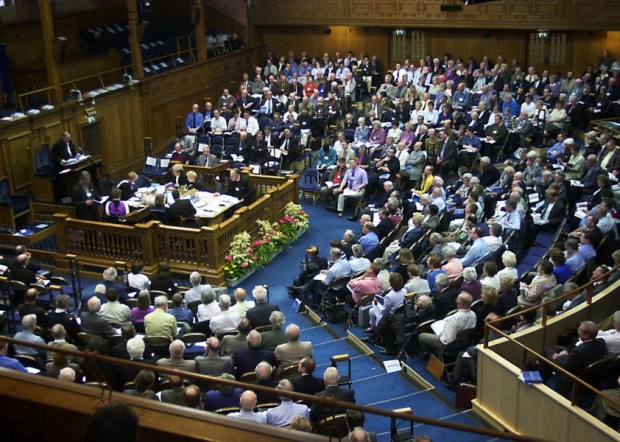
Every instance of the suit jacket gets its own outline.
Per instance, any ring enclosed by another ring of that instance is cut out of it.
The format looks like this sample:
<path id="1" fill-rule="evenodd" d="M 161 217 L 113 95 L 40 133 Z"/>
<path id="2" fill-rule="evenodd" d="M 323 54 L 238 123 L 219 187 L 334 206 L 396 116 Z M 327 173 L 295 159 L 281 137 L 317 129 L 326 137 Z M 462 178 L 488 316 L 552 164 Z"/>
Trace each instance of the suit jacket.
<path id="1" fill-rule="evenodd" d="M 445 148 L 445 150 L 443 146 L 443 141 L 439 148 L 439 157 L 443 150 L 444 156 L 442 162 L 442 167 L 446 167 L 455 169 L 458 166 L 457 161 L 457 156 L 458 154 L 456 145 L 454 141 L 449 139 Z"/>
<path id="2" fill-rule="evenodd" d="M 72 202 L 76 209 L 76 218 L 81 219 L 94 221 L 98 221 L 98 214 L 96 208 L 96 204 L 87 205 L 86 200 L 99 200 L 99 195 L 96 191 L 93 184 L 89 182 L 86 186 L 88 190 L 89 196 L 82 185 L 79 183 L 74 186 L 72 190 Z"/>
<path id="3" fill-rule="evenodd" d="M 333 397 L 340 401 L 352 403 L 356 403 L 355 398 L 355 391 L 352 389 L 347 389 L 336 386 L 330 386 L 323 391 L 316 394 L 315 396 L 320 397 L 322 396 Z M 344 413 L 346 409 L 340 408 L 332 409 L 329 407 L 325 407 L 321 408 L 319 404 L 313 404 L 310 413 L 310 420 L 315 423 L 316 423 L 325 418 L 332 415 Z"/>
<path id="4" fill-rule="evenodd" d="M 563 200 L 557 199 L 550 212 L 547 219 L 549 223 L 544 226 L 539 226 L 544 229 L 547 230 L 555 231 L 561 221 L 565 218 L 566 214 L 566 205 Z M 546 201 L 543 205 L 537 209 L 536 208 L 536 213 L 542 214 L 548 207 L 548 203 Z"/>
<path id="5" fill-rule="evenodd" d="M 82 312 L 80 316 L 81 318 L 81 325 L 82 331 L 87 333 L 104 337 L 104 338 L 116 334 L 114 329 L 106 319 L 100 317 L 98 313 L 92 312 Z"/>
<path id="6" fill-rule="evenodd" d="M 22 265 L 17 265 L 10 268 L 11 274 L 11 279 L 17 281 L 23 282 L 24 284 L 29 285 L 37 282 L 36 276 L 34 272 L 27 268 Z"/>
<path id="7" fill-rule="evenodd" d="M 385 111 L 385 109 L 382 103 L 378 101 L 376 105 L 377 111 L 375 116 L 380 119 Z M 370 111 L 374 110 L 374 106 L 371 101 L 365 105 L 364 113 L 367 117 L 368 116 Z"/>
<path id="8" fill-rule="evenodd" d="M 311 395 L 315 395 L 321 391 L 325 390 L 324 380 L 320 378 L 317 378 L 312 375 L 302 375 L 302 376 L 291 378 L 290 380 L 294 387 L 294 392 L 301 393 Z"/>
<path id="9" fill-rule="evenodd" d="M 225 193 L 231 196 L 233 196 L 239 199 L 243 199 L 243 205 L 249 205 L 253 202 L 255 197 L 254 193 L 254 189 L 250 180 L 247 176 L 241 175 L 238 181 L 229 181 L 228 187 Z"/>
<path id="10" fill-rule="evenodd" d="M 313 348 L 311 342 L 295 341 L 297 342 L 290 342 L 282 344 L 276 347 L 275 353 L 276 361 L 278 365 L 276 372 L 276 377 L 285 368 L 291 365 L 299 363 L 304 357 L 313 357 Z"/>
<path id="11" fill-rule="evenodd" d="M 375 227 L 375 232 L 380 242 L 384 237 L 385 237 L 394 229 L 394 225 L 391 219 L 390 218 L 386 218 L 381 220 L 379 224 Z"/>
<path id="12" fill-rule="evenodd" d="M 436 294 L 433 298 L 433 302 L 436 308 L 437 312 L 437 317 L 441 318 L 445 317 L 446 313 L 457 308 L 456 303 L 456 299 L 458 295 L 458 290 L 454 288 L 446 288 L 441 292 Z"/>
<path id="13" fill-rule="evenodd" d="M 80 326 L 72 316 L 67 312 L 57 313 L 50 310 L 45 317 L 45 322 L 41 324 L 44 328 L 51 329 L 54 325 L 58 324 L 62 324 L 66 331 L 70 336 L 74 338 L 81 330 Z"/>
<path id="14" fill-rule="evenodd" d="M 72 141 L 69 142 L 69 151 L 67 148 L 67 144 L 61 139 L 52 146 L 50 154 L 50 165 L 54 171 L 59 172 L 63 167 L 60 162 L 64 160 L 66 161 L 76 156 L 77 155 L 77 151 L 76 147 Z"/>
<path id="15" fill-rule="evenodd" d="M 278 305 L 265 302 L 258 303 L 246 312 L 246 318 L 249 319 L 252 326 L 254 328 L 265 325 L 270 325 L 269 317 L 273 311 L 278 311 L 280 310 Z"/>
<path id="16" fill-rule="evenodd" d="M 205 167 L 212 167 L 218 163 L 219 161 L 215 155 L 211 153 L 207 158 L 207 156 L 203 154 L 198 157 L 198 165 Z"/>
<path id="17" fill-rule="evenodd" d="M 173 224 L 178 226 L 181 222 L 181 217 L 186 218 L 191 218 L 196 214 L 196 210 L 189 200 L 185 199 L 178 199 L 167 209 L 168 215 Z"/>
<path id="18" fill-rule="evenodd" d="M 250 348 L 246 349 L 238 349 L 233 352 L 233 360 L 235 368 L 235 374 L 237 379 L 240 379 L 241 375 L 248 372 L 253 372 L 258 364 L 263 361 L 264 361 L 275 367 L 276 363 L 275 353 L 269 350 L 265 350 L 258 348 Z"/>
<path id="19" fill-rule="evenodd" d="M 424 231 L 421 225 L 408 231 L 403 235 L 399 241 L 400 248 L 408 248 L 412 245 L 419 239 L 423 236 Z"/>
<path id="20" fill-rule="evenodd" d="M 164 368 L 173 369 L 195 373 L 197 373 L 196 362 L 192 360 L 179 359 L 173 358 L 164 358 L 157 360 L 156 365 Z"/>
<path id="21" fill-rule="evenodd" d="M 597 162 L 594 166 L 588 168 L 584 176 L 581 181 L 583 185 L 582 191 L 584 195 L 590 195 L 595 192 L 598 188 L 597 177 L 601 174 L 606 174 L 606 173 Z"/>
<path id="22" fill-rule="evenodd" d="M 161 402 L 168 403 L 181 406 L 185 406 L 184 397 L 183 395 L 184 391 L 184 387 L 182 386 L 177 388 L 162 390 L 161 393 Z"/>
<path id="23" fill-rule="evenodd" d="M 196 367 L 198 373 L 211 376 L 217 377 L 225 373 L 233 374 L 233 365 L 232 358 L 228 356 L 206 355 L 208 356 L 199 356 L 195 358 Z"/>
<path id="24" fill-rule="evenodd" d="M 228 335 L 223 337 L 220 347 L 220 354 L 224 356 L 232 356 L 233 352 L 237 349 L 241 348 L 246 349 L 248 348 L 247 341 L 247 337 L 244 335 L 238 334 L 236 335 Z"/>
<path id="25" fill-rule="evenodd" d="M 480 184 L 486 187 L 490 186 L 499 180 L 501 174 L 497 168 L 492 165 L 488 165 L 483 171 L 480 177 Z"/>
<path id="26" fill-rule="evenodd" d="M 263 349 L 275 351 L 276 347 L 287 342 L 287 339 L 285 331 L 281 329 L 275 329 L 261 333 L 261 345 Z"/>

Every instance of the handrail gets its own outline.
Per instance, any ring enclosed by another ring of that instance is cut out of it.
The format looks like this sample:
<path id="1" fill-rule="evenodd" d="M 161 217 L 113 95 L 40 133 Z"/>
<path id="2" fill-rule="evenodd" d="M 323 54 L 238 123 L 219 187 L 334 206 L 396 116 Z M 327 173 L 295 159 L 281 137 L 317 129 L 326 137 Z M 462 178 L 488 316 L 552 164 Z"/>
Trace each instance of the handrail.
<path id="1" fill-rule="evenodd" d="M 572 291 L 566 293 L 554 299 L 538 305 L 520 311 L 514 314 L 502 317 L 485 323 L 483 348 L 489 349 L 489 337 L 491 330 L 521 348 L 522 352 L 521 370 L 525 370 L 526 368 L 528 354 L 540 359 L 544 359 L 546 363 L 553 367 L 554 371 L 563 373 L 564 375 L 573 380 L 573 388 L 571 402 L 572 407 L 577 405 L 578 395 L 578 385 L 584 386 L 589 390 L 609 401 L 619 408 L 620 403 L 585 382 L 535 351 L 518 341 L 513 337 L 505 333 L 496 326 L 507 319 L 515 318 L 525 312 L 534 311 L 538 309 L 542 309 L 542 319 L 541 324 L 543 332 L 543 346 L 546 341 L 546 333 L 549 305 L 565 299 L 571 295 L 584 290 L 588 290 L 588 296 L 586 302 L 588 306 L 588 318 L 591 317 L 593 290 L 594 283 L 609 278 L 612 272 L 620 269 L 620 263 L 601 276 Z"/>
<path id="2" fill-rule="evenodd" d="M 526 312 L 542 309 L 541 324 L 545 329 L 548 316 L 548 309 L 551 304 L 562 300 L 573 294 L 580 292 L 587 288 L 588 292 L 588 297 L 586 301 L 587 305 L 591 306 L 594 282 L 595 283 L 608 278 L 612 273 L 620 268 L 620 263 L 607 272 L 594 280 L 592 280 L 574 290 L 567 292 L 556 298 L 534 306 L 520 310 L 517 312 L 485 323 L 485 325 L 490 325 L 498 324 L 508 319 L 514 319 Z M 484 348 L 488 348 L 488 332 L 485 326 L 484 342 Z M 588 317 L 592 314 L 590 313 L 591 307 L 589 307 Z"/>
<path id="3" fill-rule="evenodd" d="M 0 335 L 0 340 L 18 345 L 26 346 L 42 350 L 62 353 L 82 358 L 99 378 L 99 382 L 105 382 L 108 389 L 108 400 L 114 392 L 97 367 L 99 363 L 108 363 L 171 375 L 179 375 L 185 378 L 200 381 L 208 381 L 216 384 L 249 389 L 260 393 L 273 394 L 274 389 L 254 384 L 250 384 L 194 373 L 188 372 L 102 355 L 97 352 L 89 351 L 84 352 L 43 344 L 39 344 L 7 337 Z M 543 441 L 542 439 L 514 434 L 488 429 L 434 419 L 410 413 L 398 412 L 338 400 L 334 397 L 324 396 L 315 396 L 282 390 L 278 390 L 277 395 L 295 400 L 300 400 L 332 409 L 339 408 L 350 409 L 368 413 L 446 428 L 461 431 L 465 431 L 492 437 L 517 441 L 530 442 Z M 104 392 L 102 386 L 102 397 Z"/>

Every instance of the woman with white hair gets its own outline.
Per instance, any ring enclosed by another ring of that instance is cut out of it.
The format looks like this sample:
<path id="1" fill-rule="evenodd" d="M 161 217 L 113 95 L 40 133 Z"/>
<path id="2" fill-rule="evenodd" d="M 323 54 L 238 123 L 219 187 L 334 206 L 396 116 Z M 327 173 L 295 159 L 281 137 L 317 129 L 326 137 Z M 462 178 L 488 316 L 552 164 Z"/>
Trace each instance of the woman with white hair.
<path id="1" fill-rule="evenodd" d="M 480 299 L 482 292 L 482 286 L 481 282 L 477 278 L 477 270 L 473 267 L 468 267 L 463 270 L 463 276 L 464 282 L 460 289 L 459 288 L 459 293 L 463 292 L 467 292 L 472 296 L 474 300 Z"/>
<path id="2" fill-rule="evenodd" d="M 355 130 L 354 141 L 351 145 L 357 147 L 363 144 L 368 143 L 370 134 L 370 129 L 366 126 L 364 117 L 360 117 L 358 120 L 358 126 Z"/>
<path id="3" fill-rule="evenodd" d="M 504 268 L 497 273 L 497 277 L 500 278 L 504 276 L 508 276 L 514 279 L 514 280 L 518 280 L 519 278 L 517 269 L 515 267 L 517 263 L 517 259 L 515 254 L 511 251 L 505 251 L 502 255 L 501 259 L 504 266 Z"/>

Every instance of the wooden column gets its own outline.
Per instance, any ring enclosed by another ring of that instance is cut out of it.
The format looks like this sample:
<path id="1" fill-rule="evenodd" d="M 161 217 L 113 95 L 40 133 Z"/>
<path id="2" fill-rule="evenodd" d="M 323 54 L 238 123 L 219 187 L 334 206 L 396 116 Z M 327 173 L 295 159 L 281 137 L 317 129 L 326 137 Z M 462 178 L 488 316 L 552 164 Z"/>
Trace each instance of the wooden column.
<path id="1" fill-rule="evenodd" d="M 138 20 L 139 20 L 137 8 L 137 0 L 127 0 L 127 5 L 128 19 L 130 26 L 130 30 L 129 41 L 132 59 L 133 78 L 140 80 L 144 79 L 144 75 L 141 53 L 141 48 L 139 38 L 140 32 Z"/>
<path id="2" fill-rule="evenodd" d="M 45 54 L 44 55 L 47 77 L 49 86 L 53 86 L 52 97 L 53 103 L 57 105 L 61 104 L 63 100 L 63 93 L 60 84 L 60 75 L 57 61 L 55 55 L 59 49 L 57 46 L 57 37 L 54 32 L 53 21 L 50 4 L 49 0 L 39 0 L 39 6 L 40 10 Z"/>
<path id="3" fill-rule="evenodd" d="M 193 16 L 195 20 L 195 28 L 196 38 L 197 54 L 198 62 L 202 62 L 207 60 L 206 30 L 205 21 L 204 10 L 202 0 L 195 0 L 194 5 Z"/>

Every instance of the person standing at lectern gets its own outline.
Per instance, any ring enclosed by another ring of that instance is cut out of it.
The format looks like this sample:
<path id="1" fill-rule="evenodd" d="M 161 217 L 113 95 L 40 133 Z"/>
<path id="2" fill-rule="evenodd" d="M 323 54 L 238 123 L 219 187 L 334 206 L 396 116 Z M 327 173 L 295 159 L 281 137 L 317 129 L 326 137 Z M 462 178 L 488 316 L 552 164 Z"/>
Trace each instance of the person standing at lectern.
<path id="1" fill-rule="evenodd" d="M 68 160 L 76 156 L 78 149 L 72 141 L 71 133 L 67 132 L 63 132 L 60 140 L 58 140 L 53 146 L 50 155 L 50 165 L 56 174 L 61 170 L 62 170 Z"/>

